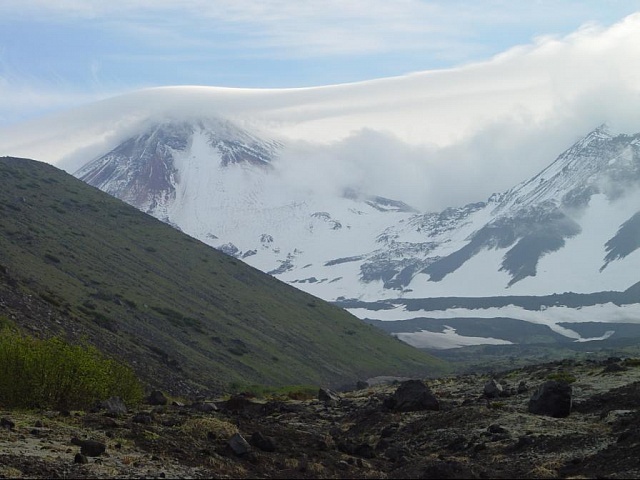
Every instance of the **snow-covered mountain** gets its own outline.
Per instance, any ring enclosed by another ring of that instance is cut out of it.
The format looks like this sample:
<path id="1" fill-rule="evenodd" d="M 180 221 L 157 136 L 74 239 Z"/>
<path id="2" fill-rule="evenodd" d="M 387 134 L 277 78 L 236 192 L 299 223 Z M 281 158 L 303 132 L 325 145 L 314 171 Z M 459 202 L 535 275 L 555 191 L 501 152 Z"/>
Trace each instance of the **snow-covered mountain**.
<path id="1" fill-rule="evenodd" d="M 77 177 L 286 282 L 325 299 L 340 302 L 362 318 L 396 320 L 420 317 L 447 318 L 506 316 L 547 325 L 567 338 L 583 339 L 561 322 L 627 322 L 640 312 L 640 307 L 630 292 L 616 308 L 609 297 L 589 297 L 600 292 L 624 292 L 640 280 L 640 135 L 614 135 L 601 126 L 581 139 L 536 176 L 487 200 L 438 212 L 420 212 L 398 199 L 382 198 L 373 191 L 345 189 L 332 195 L 326 189 L 308 190 L 309 181 L 299 185 L 292 183 L 277 161 L 284 143 L 255 135 L 228 121 L 208 118 L 195 121 L 167 121 L 146 127 L 77 170 Z M 402 333 L 402 339 L 418 345 L 431 345 L 435 334 L 424 340 L 424 332 Z M 467 298 L 467 302 L 450 303 L 419 301 L 444 297 Z M 562 297 L 565 292 L 582 295 L 582 303 Z"/>

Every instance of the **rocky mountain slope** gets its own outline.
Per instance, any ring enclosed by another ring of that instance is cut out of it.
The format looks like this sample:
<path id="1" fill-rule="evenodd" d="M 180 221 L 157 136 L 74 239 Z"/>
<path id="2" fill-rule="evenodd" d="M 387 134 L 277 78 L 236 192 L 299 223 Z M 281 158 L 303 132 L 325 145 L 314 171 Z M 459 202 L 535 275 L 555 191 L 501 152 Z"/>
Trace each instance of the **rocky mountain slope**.
<path id="1" fill-rule="evenodd" d="M 4 157 L 0 159 L 0 319 L 42 336 L 61 335 L 75 341 L 86 341 L 115 356 L 127 360 L 148 384 L 183 393 L 226 391 L 248 384 L 341 384 L 378 375 L 430 374 L 445 368 L 444 363 L 414 349 L 355 318 L 343 310 L 293 288 L 210 247 L 47 164 L 29 160 Z"/>
<path id="2" fill-rule="evenodd" d="M 571 305 L 555 296 L 571 292 L 582 295 L 629 291 L 639 281 L 638 201 L 640 197 L 640 135 L 614 135 L 601 126 L 576 143 L 536 176 L 484 202 L 449 208 L 441 212 L 420 213 L 402 202 L 375 196 L 375 192 L 348 190 L 330 194 L 310 191 L 286 181 L 278 167 L 279 142 L 258 137 L 228 122 L 198 120 L 190 123 L 165 122 L 131 137 L 118 147 L 86 164 L 75 173 L 78 177 L 183 230 L 209 244 L 307 292 L 342 305 L 361 318 L 386 321 L 419 318 L 485 318 L 502 317 L 542 324 L 574 341 L 591 339 L 559 324 L 578 321 L 575 308 L 586 307 L 579 320 L 618 323 L 633 322 L 640 312 L 635 299 L 615 307 L 607 300 Z M 407 307 L 420 299 L 448 298 L 469 298 L 465 308 L 443 310 L 423 302 L 420 310 Z M 495 297 L 530 297 L 540 307 L 531 309 L 510 301 L 497 308 Z M 421 347 L 436 343 L 438 338 L 423 332 L 427 342 L 414 335 L 401 337 Z M 461 339 L 459 345 L 473 340 Z"/>
<path id="3" fill-rule="evenodd" d="M 605 360 L 563 361 L 486 375 L 468 375 L 382 385 L 361 385 L 359 390 L 340 393 L 323 390 L 309 399 L 299 392 L 257 398 L 247 394 L 203 401 L 177 401 L 156 395 L 150 403 L 128 411 L 114 399 L 90 412 L 13 412 L 0 410 L 0 476 L 16 478 L 482 478 L 638 478 L 640 474 L 637 459 L 640 444 L 637 401 L 640 385 L 638 359 L 609 358 Z M 553 399 L 543 395 L 553 387 L 565 393 Z"/>

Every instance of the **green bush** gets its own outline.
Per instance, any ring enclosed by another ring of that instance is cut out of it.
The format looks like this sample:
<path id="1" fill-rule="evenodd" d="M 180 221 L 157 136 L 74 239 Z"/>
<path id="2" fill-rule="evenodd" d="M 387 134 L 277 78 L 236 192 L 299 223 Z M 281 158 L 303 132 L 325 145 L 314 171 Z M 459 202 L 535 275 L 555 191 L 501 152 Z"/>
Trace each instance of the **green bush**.
<path id="1" fill-rule="evenodd" d="M 95 347 L 72 345 L 58 338 L 42 340 L 20 334 L 15 331 L 6 328 L 0 331 L 0 405 L 4 407 L 35 408 L 46 408 L 64 410 L 90 408 L 98 402 L 113 396 L 120 396 L 127 404 L 135 404 L 141 402 L 143 395 L 142 386 L 131 369 L 127 366 L 103 356 Z"/>
<path id="2" fill-rule="evenodd" d="M 547 379 L 570 384 L 576 382 L 577 378 L 575 376 L 568 372 L 562 371 L 558 372 L 555 372 L 548 375 Z"/>

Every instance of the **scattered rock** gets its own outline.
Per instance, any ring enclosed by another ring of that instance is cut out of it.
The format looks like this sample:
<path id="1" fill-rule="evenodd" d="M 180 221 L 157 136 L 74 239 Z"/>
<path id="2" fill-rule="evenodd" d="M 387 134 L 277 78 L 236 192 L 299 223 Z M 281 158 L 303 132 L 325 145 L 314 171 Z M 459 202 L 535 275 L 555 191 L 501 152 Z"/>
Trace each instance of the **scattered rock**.
<path id="1" fill-rule="evenodd" d="M 338 402 L 340 398 L 338 394 L 335 392 L 331 390 L 323 388 L 320 388 L 318 394 L 318 399 L 323 402 L 328 403 L 333 403 Z"/>
<path id="2" fill-rule="evenodd" d="M 205 413 L 209 413 L 213 412 L 218 411 L 218 408 L 216 404 L 212 402 L 199 402 L 191 405 L 191 409 L 192 408 L 197 411 Z"/>
<path id="3" fill-rule="evenodd" d="M 363 390 L 368 388 L 369 387 L 369 383 L 361 380 L 356 382 L 355 389 L 358 390 Z"/>
<path id="4" fill-rule="evenodd" d="M 440 409 L 438 399 L 432 393 L 428 386 L 423 382 L 419 380 L 409 380 L 402 383 L 391 397 L 385 401 L 385 407 L 396 411 L 403 412 L 431 410 L 436 411 Z"/>
<path id="5" fill-rule="evenodd" d="M 3 416 L 0 420 L 0 428 L 3 428 L 9 430 L 13 430 L 15 427 L 15 423 L 11 420 Z"/>
<path id="6" fill-rule="evenodd" d="M 526 381 L 523 380 L 519 382 L 517 389 L 517 393 L 519 394 L 526 393 L 528 390 L 529 389 L 527 384 Z"/>
<path id="7" fill-rule="evenodd" d="M 551 380 L 544 383 L 534 393 L 529 400 L 528 409 L 530 413 L 549 416 L 557 418 L 562 418 L 570 415 L 572 403 L 572 388 L 568 383 Z"/>
<path id="8" fill-rule="evenodd" d="M 610 363 L 603 369 L 602 373 L 616 373 L 620 372 L 625 371 L 628 369 L 619 363 Z"/>
<path id="9" fill-rule="evenodd" d="M 480 475 L 469 465 L 458 461 L 449 460 L 445 461 L 438 461 L 428 466 L 424 469 L 420 478 L 447 479 L 473 479 L 484 477 Z"/>
<path id="10" fill-rule="evenodd" d="M 273 452 L 276 450 L 276 446 L 275 441 L 272 437 L 266 436 L 259 432 L 255 432 L 251 437 L 250 441 L 251 445 L 252 445 L 263 451 L 268 452 Z"/>
<path id="11" fill-rule="evenodd" d="M 100 410 L 106 410 L 107 415 L 122 415 L 127 414 L 128 410 L 123 400 L 119 397 L 112 397 L 99 403 L 97 407 Z"/>
<path id="12" fill-rule="evenodd" d="M 102 442 L 94 440 L 82 440 L 75 437 L 71 438 L 71 443 L 81 447 L 80 453 L 89 457 L 97 457 L 105 453 L 106 449 L 106 444 Z"/>
<path id="13" fill-rule="evenodd" d="M 246 440 L 240 433 L 236 433 L 229 439 L 228 444 L 229 446 L 236 455 L 241 456 L 245 455 L 250 452 L 251 448 L 250 444 Z"/>
<path id="14" fill-rule="evenodd" d="M 167 405 L 168 404 L 168 400 L 164 393 L 158 390 L 154 390 L 156 391 L 152 391 L 147 400 L 147 404 L 157 406 L 163 405 Z"/>
<path id="15" fill-rule="evenodd" d="M 503 386 L 498 382 L 494 379 L 491 379 L 485 383 L 483 390 L 483 395 L 488 398 L 497 398 L 503 394 Z"/>
<path id="16" fill-rule="evenodd" d="M 153 423 L 153 418 L 151 414 L 146 412 L 140 412 L 135 414 L 132 420 L 135 424 L 136 423 L 147 425 Z"/>

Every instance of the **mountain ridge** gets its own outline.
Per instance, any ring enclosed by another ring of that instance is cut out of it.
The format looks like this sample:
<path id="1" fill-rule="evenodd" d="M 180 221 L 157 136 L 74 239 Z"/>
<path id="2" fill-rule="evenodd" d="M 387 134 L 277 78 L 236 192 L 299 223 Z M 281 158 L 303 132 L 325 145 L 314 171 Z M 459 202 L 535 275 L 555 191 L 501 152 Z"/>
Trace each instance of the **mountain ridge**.
<path id="1" fill-rule="evenodd" d="M 330 301 L 357 300 L 367 303 L 403 298 L 548 296 L 568 292 L 586 295 L 603 291 L 623 291 L 637 283 L 639 210 L 636 205 L 640 198 L 640 135 L 614 135 L 603 124 L 569 147 L 537 175 L 485 201 L 435 212 L 420 213 L 398 199 L 385 199 L 363 190 L 309 192 L 288 181 L 279 169 L 277 145 L 270 163 L 274 169 L 258 169 L 250 163 L 226 164 L 215 146 L 194 137 L 186 148 L 172 152 L 176 173 L 175 188 L 182 196 L 148 212 L 219 249 L 308 292 Z M 350 310 L 362 318 L 370 318 L 362 308 Z"/>

